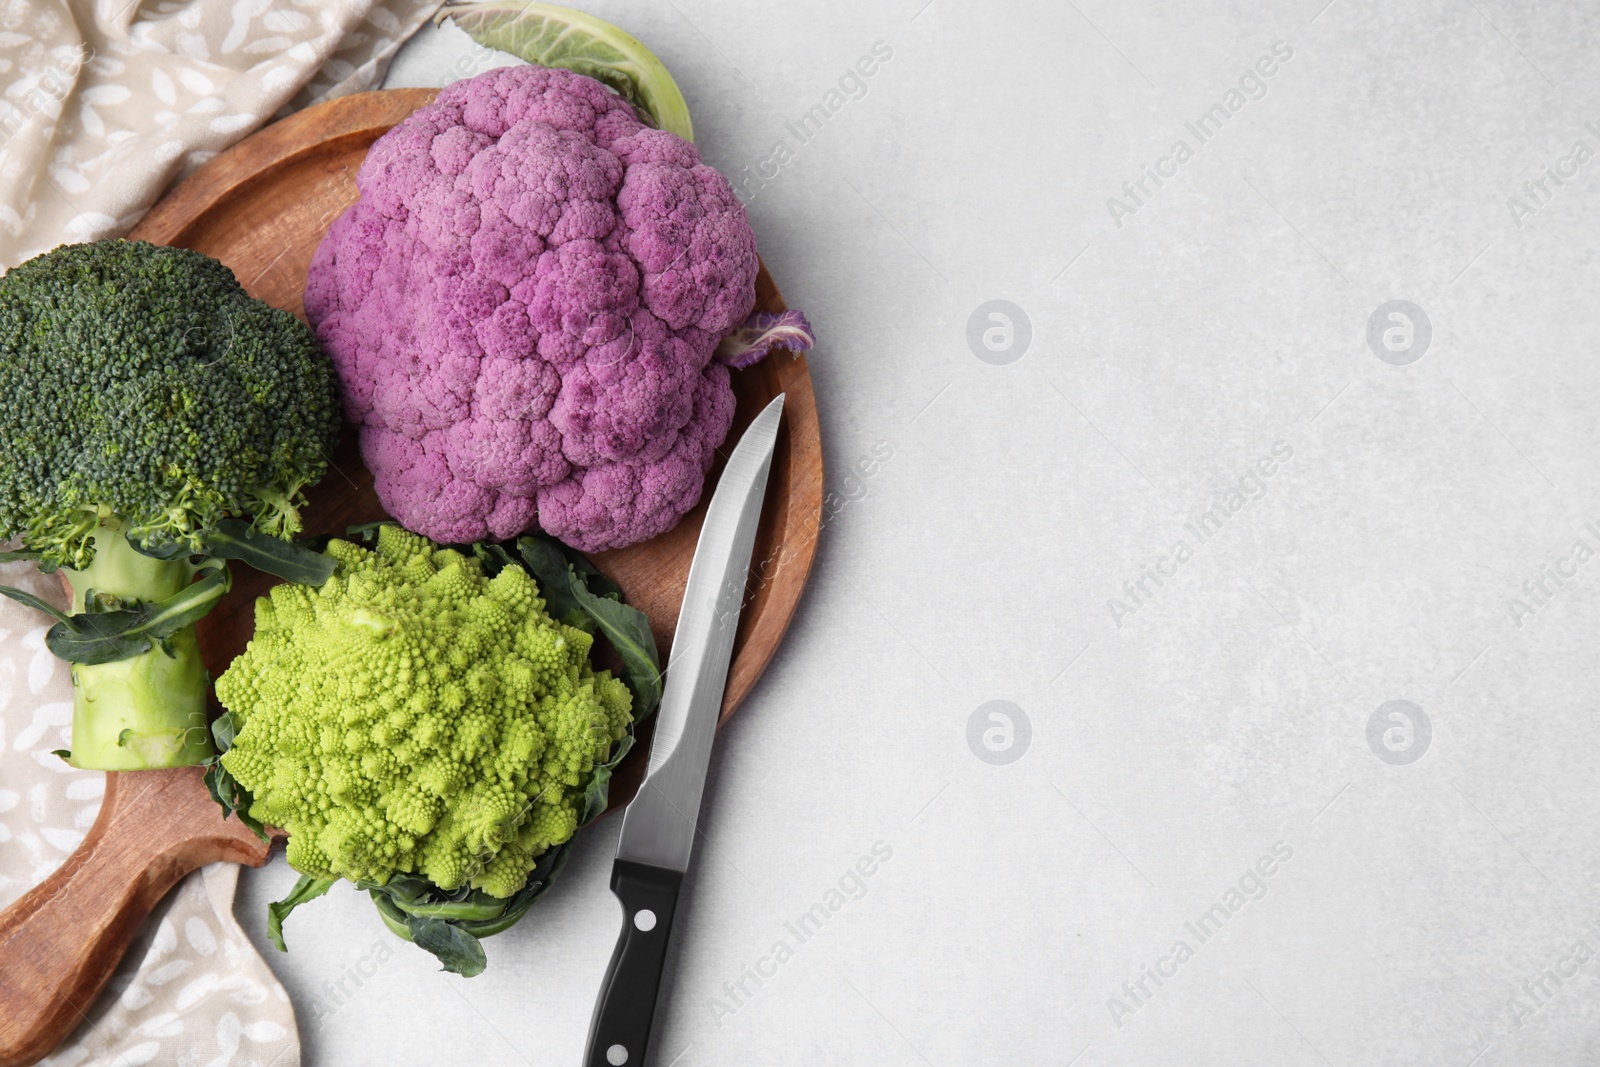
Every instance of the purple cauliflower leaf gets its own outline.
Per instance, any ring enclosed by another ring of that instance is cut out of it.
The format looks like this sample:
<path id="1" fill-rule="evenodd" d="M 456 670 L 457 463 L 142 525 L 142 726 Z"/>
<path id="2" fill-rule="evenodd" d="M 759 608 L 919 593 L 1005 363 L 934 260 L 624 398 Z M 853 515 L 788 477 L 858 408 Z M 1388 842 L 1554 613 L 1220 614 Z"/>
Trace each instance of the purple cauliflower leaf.
<path id="1" fill-rule="evenodd" d="M 782 348 L 797 354 L 810 350 L 815 342 L 814 332 L 804 314 L 796 309 L 788 309 L 781 312 L 758 312 L 750 316 L 745 324 L 724 337 L 714 353 L 717 360 L 731 367 L 742 369 L 753 365 L 777 349 Z"/>

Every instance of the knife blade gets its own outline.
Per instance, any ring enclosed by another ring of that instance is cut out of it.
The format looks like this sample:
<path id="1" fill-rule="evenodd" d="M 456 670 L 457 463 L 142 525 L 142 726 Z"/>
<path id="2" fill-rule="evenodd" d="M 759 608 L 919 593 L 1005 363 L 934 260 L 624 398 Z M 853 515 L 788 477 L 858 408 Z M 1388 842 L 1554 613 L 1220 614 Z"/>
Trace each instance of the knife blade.
<path id="1" fill-rule="evenodd" d="M 690 569 L 659 709 L 646 777 L 624 815 L 610 886 L 623 907 L 623 926 L 597 1000 L 584 1061 L 587 1067 L 618 1067 L 645 1062 L 678 894 L 690 861 L 711 750 L 784 401 L 781 393 L 751 422 L 728 461 L 710 501 Z"/>

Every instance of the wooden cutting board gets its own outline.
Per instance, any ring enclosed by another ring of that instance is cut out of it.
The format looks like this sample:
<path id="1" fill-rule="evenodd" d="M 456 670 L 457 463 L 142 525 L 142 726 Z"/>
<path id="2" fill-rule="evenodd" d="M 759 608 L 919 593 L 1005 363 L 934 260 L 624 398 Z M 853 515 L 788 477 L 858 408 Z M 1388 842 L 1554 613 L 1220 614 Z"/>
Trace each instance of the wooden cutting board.
<path id="1" fill-rule="evenodd" d="M 0 1067 L 32 1064 L 79 1026 L 149 911 L 181 877 L 209 862 L 224 860 L 260 866 L 268 849 L 233 819 L 223 821 L 194 768 L 110 774 L 100 815 L 81 845 L 55 873 L 0 915 Z M 304 110 L 249 137 L 204 165 L 156 206 L 130 236 L 200 250 L 228 264 L 251 294 L 303 317 L 302 294 L 309 261 L 328 226 L 356 197 L 354 177 L 372 141 L 434 96 L 434 90 L 410 89 L 356 94 Z M 821 519 L 822 459 L 815 398 L 805 358 L 779 354 L 733 376 L 738 408 L 724 453 L 771 398 L 787 394 L 722 712 L 722 722 L 737 708 L 769 662 L 797 606 L 811 566 Z M 594 560 L 650 618 L 665 662 L 690 562 L 720 458 L 701 504 L 673 530 L 647 543 L 600 554 Z M 339 533 L 352 524 L 385 517 L 349 432 L 322 483 L 310 491 L 305 517 L 309 533 Z M 254 599 L 274 581 L 250 569 L 236 567 L 233 592 L 200 626 L 200 644 L 214 676 L 245 647 L 252 631 Z M 648 750 L 648 742 L 637 746 L 613 779 L 611 811 L 621 808 L 638 788 Z M 757 280 L 757 309 L 784 310 L 782 296 L 763 265 Z"/>

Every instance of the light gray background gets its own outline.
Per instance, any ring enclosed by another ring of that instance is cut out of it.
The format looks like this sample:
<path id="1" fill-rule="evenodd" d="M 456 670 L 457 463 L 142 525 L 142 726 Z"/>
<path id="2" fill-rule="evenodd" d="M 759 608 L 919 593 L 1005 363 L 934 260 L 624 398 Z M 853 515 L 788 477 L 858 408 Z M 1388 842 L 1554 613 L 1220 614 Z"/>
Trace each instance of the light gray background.
<path id="1" fill-rule="evenodd" d="M 1584 143 L 1600 153 L 1599 15 L 1581 5 L 1503 0 L 1121 3 L 790 3 L 585 1 L 656 49 L 686 92 L 704 157 L 736 178 L 787 139 L 793 158 L 748 204 L 766 263 L 819 333 L 812 360 L 832 490 L 852 497 L 827 526 L 802 610 L 767 676 L 720 739 L 654 1057 L 657 1064 L 1426 1064 L 1491 1067 L 1593 1062 L 1600 1056 L 1600 827 L 1596 778 L 1600 559 L 1519 620 L 1522 586 L 1600 528 L 1598 158 L 1539 205 L 1522 188 Z M 464 981 L 389 938 L 369 903 L 344 887 L 292 917 L 288 957 L 265 945 L 262 910 L 293 883 L 281 859 L 245 877 L 238 911 L 297 1001 L 308 1063 L 576 1064 L 620 915 L 606 887 L 617 821 L 593 829 L 558 889 L 517 928 L 488 942 L 490 970 Z M 893 857 L 742 1005 L 724 992 L 877 841 Z M 1383 363 L 1365 343 L 1368 315 L 1391 298 L 1414 301 L 1432 321 L 1431 346 L 1410 366 Z M 1032 321 L 1032 345 L 1009 366 L 983 363 L 966 343 L 968 316 L 991 299 L 1014 301 Z M 1031 721 L 1031 744 L 1017 762 L 992 766 L 968 749 L 968 717 L 989 700 L 1012 700 Z M 1432 721 L 1431 745 L 1409 766 L 1383 762 L 1367 744 L 1368 718 L 1394 699 L 1412 700 Z M 894 55 L 807 145 L 784 131 L 880 40 Z M 1279 40 L 1294 54 L 1207 145 L 1185 130 Z M 1207 944 L 1185 930 L 1280 841 L 1293 855 Z M 1184 530 L 1280 442 L 1294 454 L 1205 545 Z M 1106 204 L 1181 137 L 1197 153 L 1119 229 Z M 1106 604 L 1182 538 L 1194 555 L 1119 627 Z M 1195 954 L 1135 1011 L 1116 1021 L 1107 1002 L 1184 938 Z M 1582 944 L 1590 961 L 1540 1004 L 1522 987 Z M 336 1000 L 329 989 L 366 957 L 377 973 Z M 442 50 L 405 57 L 396 78 L 440 62 Z M 893 457 L 863 477 L 855 465 L 887 446 Z M 1508 196 L 1538 210 L 1514 219 Z"/>

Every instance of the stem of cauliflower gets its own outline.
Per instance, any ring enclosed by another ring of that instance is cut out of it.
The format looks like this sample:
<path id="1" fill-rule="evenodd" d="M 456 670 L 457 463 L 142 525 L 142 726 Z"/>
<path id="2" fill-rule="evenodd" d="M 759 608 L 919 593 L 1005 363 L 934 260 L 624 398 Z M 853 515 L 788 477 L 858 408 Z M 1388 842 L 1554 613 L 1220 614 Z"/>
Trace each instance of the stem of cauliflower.
<path id="1" fill-rule="evenodd" d="M 215 754 L 206 717 L 207 680 L 192 623 L 172 634 L 165 645 L 133 657 L 100 664 L 73 663 L 74 703 L 70 763 L 79 768 L 122 771 L 195 765 Z M 72 611 L 84 612 L 88 595 L 159 603 L 188 587 L 195 571 L 184 561 L 163 561 L 138 553 L 130 544 L 113 519 L 96 529 L 94 561 L 83 570 L 62 569 L 72 588 Z"/>

